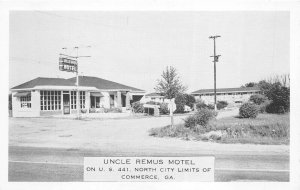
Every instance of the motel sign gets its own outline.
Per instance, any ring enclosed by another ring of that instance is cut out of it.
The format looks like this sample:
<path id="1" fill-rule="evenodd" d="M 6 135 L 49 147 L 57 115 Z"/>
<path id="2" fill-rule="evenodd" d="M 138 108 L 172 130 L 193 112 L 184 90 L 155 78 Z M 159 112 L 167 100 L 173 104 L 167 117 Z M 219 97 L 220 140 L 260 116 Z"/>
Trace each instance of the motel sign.
<path id="1" fill-rule="evenodd" d="M 62 54 L 60 54 L 59 61 L 59 70 L 63 71 L 72 72 L 77 72 L 78 66 L 77 60 L 73 57 Z"/>

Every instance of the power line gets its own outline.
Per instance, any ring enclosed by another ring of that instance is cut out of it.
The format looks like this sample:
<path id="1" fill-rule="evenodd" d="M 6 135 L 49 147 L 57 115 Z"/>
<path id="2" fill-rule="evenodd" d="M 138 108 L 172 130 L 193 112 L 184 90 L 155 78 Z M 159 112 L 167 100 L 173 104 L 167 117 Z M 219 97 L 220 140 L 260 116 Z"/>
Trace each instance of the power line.
<path id="1" fill-rule="evenodd" d="M 58 14 L 52 13 L 41 11 L 35 11 L 35 12 L 46 15 L 54 17 L 63 18 L 71 20 L 78 21 L 80 22 L 93 24 L 93 26 L 99 27 L 101 26 L 109 28 L 122 29 L 126 29 L 126 26 L 128 29 L 128 22 L 126 19 L 126 25 L 122 26 L 113 25 L 101 23 L 102 22 L 97 22 L 85 19 L 78 18 L 67 16 L 63 16 Z M 134 30 L 133 28 L 130 29 Z"/>

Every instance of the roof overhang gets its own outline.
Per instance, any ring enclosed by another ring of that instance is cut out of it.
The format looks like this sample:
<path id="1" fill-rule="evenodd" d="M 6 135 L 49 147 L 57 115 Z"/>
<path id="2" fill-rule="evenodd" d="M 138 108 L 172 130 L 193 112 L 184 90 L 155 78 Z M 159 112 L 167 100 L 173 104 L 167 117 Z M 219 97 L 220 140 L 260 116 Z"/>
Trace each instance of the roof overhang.
<path id="1" fill-rule="evenodd" d="M 21 92 L 17 92 L 14 96 L 14 97 L 18 97 L 31 96 L 31 92 L 29 91 L 25 91 Z"/>
<path id="2" fill-rule="evenodd" d="M 20 89 L 11 89 L 11 91 L 21 91 L 28 90 L 26 91 L 39 90 L 75 90 L 78 88 L 75 86 L 35 86 L 34 88 Z M 94 87 L 79 86 L 78 89 L 82 91 L 98 91 L 100 90 Z"/>
<path id="3" fill-rule="evenodd" d="M 104 95 L 100 92 L 90 92 L 90 96 L 99 97 L 104 97 Z"/>
<path id="4" fill-rule="evenodd" d="M 233 93 L 248 92 L 258 92 L 261 90 L 243 90 L 245 91 L 242 90 L 240 91 L 218 91 L 215 93 Z M 201 94 L 199 95 L 204 94 L 214 94 L 214 92 L 194 92 L 190 94 L 194 95 L 198 95 Z"/>

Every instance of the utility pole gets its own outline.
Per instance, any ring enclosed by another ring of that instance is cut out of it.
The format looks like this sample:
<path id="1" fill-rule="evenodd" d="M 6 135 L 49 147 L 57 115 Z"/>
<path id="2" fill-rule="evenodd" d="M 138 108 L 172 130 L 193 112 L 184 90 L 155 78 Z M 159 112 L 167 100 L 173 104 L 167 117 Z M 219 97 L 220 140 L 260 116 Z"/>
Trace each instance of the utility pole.
<path id="1" fill-rule="evenodd" d="M 77 119 L 81 118 L 80 117 L 81 110 L 80 105 L 80 98 L 79 83 L 79 74 L 78 76 L 79 70 L 79 65 L 78 58 L 87 57 L 92 57 L 90 56 L 80 56 L 78 55 L 78 51 L 79 47 L 77 46 L 75 46 L 74 49 L 76 49 L 76 57 L 75 57 L 77 61 L 76 77 L 76 101 L 77 115 Z M 92 46 L 87 46 L 87 48 L 89 48 Z"/>
<path id="2" fill-rule="evenodd" d="M 222 36 L 217 35 L 213 36 L 210 36 L 209 39 L 213 39 L 214 43 L 214 54 L 213 56 L 209 56 L 215 58 L 213 59 L 214 65 L 214 108 L 216 112 L 217 110 L 217 106 L 216 91 L 216 62 L 218 62 L 219 56 L 222 56 L 220 55 L 216 55 L 216 41 L 215 43 L 216 38 L 220 37 Z"/>
<path id="3" fill-rule="evenodd" d="M 79 81 L 78 72 L 79 68 L 78 59 L 78 49 L 79 47 L 77 46 L 73 48 L 77 49 L 76 50 L 76 58 L 77 62 L 76 77 L 76 101 L 77 115 L 77 119 L 80 119 L 80 101 L 79 103 L 80 99 L 79 86 Z"/>

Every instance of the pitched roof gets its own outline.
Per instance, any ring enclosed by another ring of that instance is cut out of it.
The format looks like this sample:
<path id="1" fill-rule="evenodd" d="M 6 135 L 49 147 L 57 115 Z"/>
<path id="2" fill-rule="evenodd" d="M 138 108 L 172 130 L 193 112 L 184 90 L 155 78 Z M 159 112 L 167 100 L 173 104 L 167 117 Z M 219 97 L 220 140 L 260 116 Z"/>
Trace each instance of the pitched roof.
<path id="1" fill-rule="evenodd" d="M 62 78 L 49 78 L 39 77 L 34 79 L 19 85 L 12 88 L 10 89 L 21 89 L 34 88 L 36 86 L 44 86 L 48 85 L 55 86 L 73 86 L 76 84 L 72 82 Z"/>
<path id="2" fill-rule="evenodd" d="M 238 88 L 220 88 L 215 90 L 220 93 L 221 92 L 238 92 L 253 91 L 260 91 L 259 87 L 242 87 Z M 214 91 L 214 89 L 202 89 L 195 91 L 190 94 L 198 94 L 213 93 Z"/>
<path id="3" fill-rule="evenodd" d="M 80 76 L 79 79 L 79 85 L 82 86 L 91 86 L 95 87 L 99 89 L 103 89 L 107 90 L 112 89 L 128 89 L 134 91 L 145 91 L 143 90 L 125 85 L 111 81 L 96 77 L 86 76 Z M 74 77 L 66 80 L 73 82 L 77 81 L 76 80 L 76 77 Z"/>
<path id="4" fill-rule="evenodd" d="M 79 79 L 79 85 L 82 86 L 95 87 L 102 90 L 119 89 L 123 89 L 135 91 L 139 91 L 144 92 L 144 90 L 139 89 L 111 81 L 95 77 L 85 76 L 80 76 Z M 75 86 L 76 78 L 77 77 L 69 78 L 71 79 L 55 78 L 47 78 L 39 77 L 12 88 L 10 89 L 24 89 L 33 88 L 36 86 Z"/>

